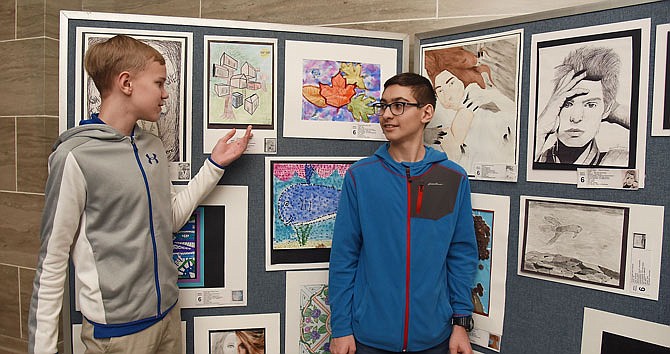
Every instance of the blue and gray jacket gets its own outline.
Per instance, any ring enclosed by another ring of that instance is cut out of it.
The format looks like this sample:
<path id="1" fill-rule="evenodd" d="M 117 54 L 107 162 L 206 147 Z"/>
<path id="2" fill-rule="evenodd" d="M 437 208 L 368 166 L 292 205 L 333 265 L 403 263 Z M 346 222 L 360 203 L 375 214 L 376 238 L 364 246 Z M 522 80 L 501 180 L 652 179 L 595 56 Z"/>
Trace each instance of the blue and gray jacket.
<path id="1" fill-rule="evenodd" d="M 471 315 L 473 308 L 471 297 L 471 286 L 476 270 L 478 254 L 473 222 L 469 181 L 466 172 L 444 154 L 428 147 L 423 160 L 411 163 L 399 163 L 392 159 L 386 143 L 378 149 L 374 155 L 357 162 L 347 171 L 338 208 L 330 260 L 329 281 L 329 298 L 332 314 L 331 322 L 333 337 L 353 335 L 360 343 L 392 352 L 424 350 L 435 346 L 450 338 L 452 316 Z"/>

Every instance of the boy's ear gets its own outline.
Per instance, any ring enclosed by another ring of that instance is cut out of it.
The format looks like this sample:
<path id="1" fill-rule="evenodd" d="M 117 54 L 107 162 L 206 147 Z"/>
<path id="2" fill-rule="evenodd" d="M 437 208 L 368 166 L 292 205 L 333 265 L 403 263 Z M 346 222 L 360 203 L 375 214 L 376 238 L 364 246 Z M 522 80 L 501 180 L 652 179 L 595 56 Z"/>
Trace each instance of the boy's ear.
<path id="1" fill-rule="evenodd" d="M 130 95 L 132 92 L 132 81 L 130 76 L 130 72 L 124 71 L 117 76 L 116 79 L 115 85 L 116 85 L 118 89 L 126 95 Z"/>
<path id="2" fill-rule="evenodd" d="M 431 121 L 433 117 L 434 113 L 434 106 L 431 104 L 427 104 L 424 108 L 422 117 L 421 122 L 425 124 Z"/>

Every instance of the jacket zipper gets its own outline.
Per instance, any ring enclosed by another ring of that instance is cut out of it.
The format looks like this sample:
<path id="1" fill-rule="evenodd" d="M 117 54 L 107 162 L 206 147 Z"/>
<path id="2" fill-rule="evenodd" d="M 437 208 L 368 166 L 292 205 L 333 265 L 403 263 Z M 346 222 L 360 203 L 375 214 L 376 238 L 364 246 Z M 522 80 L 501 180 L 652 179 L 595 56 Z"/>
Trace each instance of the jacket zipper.
<path id="1" fill-rule="evenodd" d="M 139 152 L 134 139 L 134 130 L 131 134 L 130 139 L 138 166 L 142 174 L 148 199 L 149 215 L 150 231 L 153 249 L 154 267 L 154 279 L 157 292 L 157 318 L 161 313 L 161 292 L 158 273 L 158 265 L 156 240 L 153 222 L 153 216 L 152 199 L 147 177 L 139 156 Z"/>
<path id="2" fill-rule="evenodd" d="M 411 179 L 409 166 L 405 168 L 407 181 L 407 215 L 406 238 L 406 256 L 405 299 L 405 310 L 404 327 L 402 351 L 407 352 L 409 322 L 410 286 L 410 268 L 411 262 L 410 263 L 411 248 L 410 250 L 411 242 L 411 233 L 410 229 L 411 223 Z"/>
<path id="3" fill-rule="evenodd" d="M 425 185 L 421 184 L 418 187 L 418 192 L 416 209 L 416 213 L 417 215 L 421 213 L 423 198 L 424 193 Z"/>

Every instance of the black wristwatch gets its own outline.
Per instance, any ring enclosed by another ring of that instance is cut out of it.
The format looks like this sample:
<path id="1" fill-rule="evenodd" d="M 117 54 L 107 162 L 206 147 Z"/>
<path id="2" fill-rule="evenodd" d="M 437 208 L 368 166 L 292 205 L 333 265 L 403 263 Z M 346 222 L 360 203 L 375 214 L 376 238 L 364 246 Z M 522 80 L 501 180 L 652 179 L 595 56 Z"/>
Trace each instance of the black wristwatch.
<path id="1" fill-rule="evenodd" d="M 471 332 L 474 327 L 474 321 L 472 317 L 473 316 L 458 316 L 456 317 L 452 317 L 452 325 L 457 325 L 465 328 L 466 332 Z"/>

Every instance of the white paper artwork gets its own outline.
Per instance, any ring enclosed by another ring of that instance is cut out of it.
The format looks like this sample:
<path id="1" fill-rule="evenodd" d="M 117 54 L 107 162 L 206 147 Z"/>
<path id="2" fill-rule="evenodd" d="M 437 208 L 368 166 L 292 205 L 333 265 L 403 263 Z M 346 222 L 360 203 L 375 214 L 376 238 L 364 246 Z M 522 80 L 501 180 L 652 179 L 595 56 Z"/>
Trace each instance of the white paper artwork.
<path id="1" fill-rule="evenodd" d="M 518 132 L 520 108 L 521 59 L 523 55 L 523 29 L 445 42 L 421 45 L 421 74 L 430 79 L 436 91 L 437 99 L 434 116 L 424 132 L 424 144 L 432 144 L 436 149 L 446 152 L 450 159 L 464 167 L 471 178 L 475 179 L 517 182 L 519 136 Z"/>
<path id="2" fill-rule="evenodd" d="M 234 129 L 236 133 L 232 140 L 243 137 L 247 125 L 251 125 L 254 130 L 245 154 L 275 154 L 277 150 L 277 53 L 277 39 L 215 36 L 204 36 L 203 108 L 203 153 L 210 153 L 219 139 Z"/>
<path id="3" fill-rule="evenodd" d="M 371 104 L 380 100 L 383 83 L 397 73 L 397 49 L 345 44 L 296 41 L 286 40 L 285 46 L 284 133 L 284 137 L 366 140 L 385 140 L 378 119 Z"/>
<path id="4" fill-rule="evenodd" d="M 472 296 L 475 307 L 473 314 L 475 325 L 473 330 L 469 335 L 472 343 L 500 352 L 502 339 L 505 308 L 505 297 L 507 262 L 507 252 L 510 202 L 508 196 L 504 196 L 472 193 L 473 220 L 474 220 L 479 252 L 479 264 L 472 290 Z"/>
<path id="5" fill-rule="evenodd" d="M 264 341 L 264 354 L 280 353 L 280 313 L 268 313 L 266 314 L 231 315 L 227 316 L 210 316 L 194 317 L 194 353 L 209 353 L 213 354 L 220 353 L 229 353 L 220 346 L 217 339 L 233 335 L 233 339 L 240 332 L 244 332 L 263 333 L 260 336 L 254 335 L 255 342 Z"/>
<path id="6" fill-rule="evenodd" d="M 224 250 L 225 254 L 221 255 L 224 259 L 225 286 L 214 288 L 181 288 L 178 305 L 182 308 L 203 308 L 214 307 L 247 306 L 247 246 L 248 232 L 247 228 L 248 222 L 248 186 L 216 186 L 212 192 L 201 202 L 199 206 L 225 206 L 225 219 L 223 223 L 225 230 L 223 235 L 224 241 Z M 177 191 L 182 190 L 185 186 L 174 186 Z"/>
<path id="7" fill-rule="evenodd" d="M 75 57 L 75 72 L 74 117 L 76 126 L 83 119 L 89 119 L 91 114 L 99 112 L 101 101 L 100 94 L 95 86 L 91 77 L 85 72 L 83 64 L 84 54 L 90 46 L 119 34 L 127 35 L 151 46 L 163 55 L 166 65 L 166 74 L 165 89 L 169 96 L 164 102 L 159 120 L 155 123 L 141 120 L 136 123 L 143 129 L 159 137 L 166 149 L 171 180 L 189 180 L 191 176 L 191 157 L 192 95 L 186 88 L 191 86 L 192 58 L 192 34 L 185 32 L 175 32 L 77 27 L 76 53 L 82 53 Z"/>
<path id="8" fill-rule="evenodd" d="M 581 347 L 581 354 L 639 353 L 652 354 L 665 354 L 670 353 L 670 326 L 589 308 L 585 307 L 583 325 Z"/>
<path id="9" fill-rule="evenodd" d="M 298 271 L 286 272 L 286 300 L 285 353 L 305 354 L 320 353 L 328 353 L 332 333 L 330 325 L 331 314 L 328 299 L 328 270 L 321 271 Z"/>
<path id="10" fill-rule="evenodd" d="M 655 54 L 654 77 L 653 104 L 652 127 L 652 136 L 670 136 L 670 72 L 667 65 L 670 64 L 670 24 L 663 24 L 656 27 L 656 39 Z"/>
<path id="11" fill-rule="evenodd" d="M 529 277 L 658 301 L 660 273 L 664 207 L 659 206 L 525 196 L 521 196 L 518 274 Z"/>
<path id="12" fill-rule="evenodd" d="M 639 189 L 644 187 L 646 145 L 647 99 L 650 19 L 639 20 L 537 34 L 532 36 L 531 47 L 527 174 L 527 181 L 576 184 L 578 180 L 576 169 L 588 167 L 634 169 L 639 171 Z"/>

